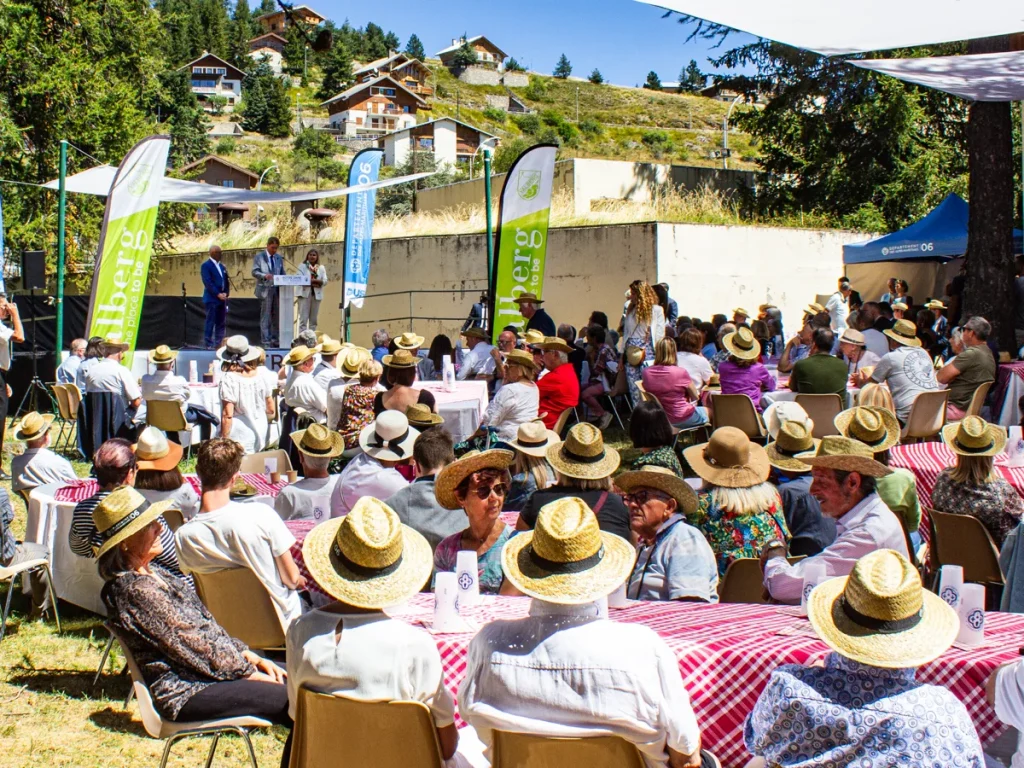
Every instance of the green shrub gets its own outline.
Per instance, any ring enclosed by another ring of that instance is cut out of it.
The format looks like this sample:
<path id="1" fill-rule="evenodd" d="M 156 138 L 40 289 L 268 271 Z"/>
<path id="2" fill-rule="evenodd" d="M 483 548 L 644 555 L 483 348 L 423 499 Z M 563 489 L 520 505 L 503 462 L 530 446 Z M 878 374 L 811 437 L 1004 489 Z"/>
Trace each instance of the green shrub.
<path id="1" fill-rule="evenodd" d="M 555 127 L 564 145 L 574 147 L 579 144 L 579 132 L 575 125 L 571 123 L 563 121 Z"/>
<path id="2" fill-rule="evenodd" d="M 504 124 L 507 118 L 507 114 L 505 111 L 495 107 L 489 106 L 483 110 L 483 116 L 492 121 L 500 124 Z"/>
<path id="3" fill-rule="evenodd" d="M 529 83 L 524 92 L 525 97 L 534 101 L 547 101 L 547 90 L 544 82 L 537 77 L 531 76 Z"/>
<path id="4" fill-rule="evenodd" d="M 513 117 L 514 121 L 521 131 L 528 134 L 537 134 L 541 126 L 540 118 L 535 113 L 528 113 Z"/>
<path id="5" fill-rule="evenodd" d="M 603 127 L 595 118 L 586 118 L 579 123 L 578 127 L 579 131 L 589 137 L 597 137 L 603 134 Z"/>
<path id="6" fill-rule="evenodd" d="M 533 145 L 534 142 L 522 137 L 514 137 L 516 138 L 501 142 L 495 153 L 492 165 L 492 173 L 496 174 L 507 173 L 513 162 L 517 159 L 520 154 Z"/>
<path id="7" fill-rule="evenodd" d="M 214 149 L 214 153 L 218 155 L 226 155 L 234 153 L 236 149 L 236 140 L 232 137 L 224 137 L 219 139 Z"/>
<path id="8" fill-rule="evenodd" d="M 665 131 L 655 130 L 647 130 L 642 136 L 641 140 L 655 158 L 659 158 L 666 153 L 671 153 L 674 148 L 674 144 L 671 138 Z"/>

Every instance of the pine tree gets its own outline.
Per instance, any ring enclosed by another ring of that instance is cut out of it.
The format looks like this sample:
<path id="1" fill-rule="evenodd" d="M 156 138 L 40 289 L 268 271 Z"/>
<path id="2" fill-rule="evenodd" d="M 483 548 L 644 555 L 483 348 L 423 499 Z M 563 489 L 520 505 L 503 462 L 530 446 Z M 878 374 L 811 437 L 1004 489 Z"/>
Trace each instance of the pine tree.
<path id="1" fill-rule="evenodd" d="M 424 48 L 422 43 L 416 34 L 412 34 L 407 43 L 405 49 L 405 53 L 412 58 L 422 61 L 426 56 Z"/>
<path id="2" fill-rule="evenodd" d="M 455 67 L 462 68 L 477 65 L 479 58 L 475 50 L 466 38 L 465 33 L 462 38 L 462 43 L 453 56 L 452 60 Z"/>
<path id="3" fill-rule="evenodd" d="M 690 63 L 680 72 L 679 79 L 679 88 L 680 92 L 688 92 L 692 93 L 700 91 L 705 87 L 706 77 L 701 71 L 696 61 L 691 59 Z"/>
<path id="4" fill-rule="evenodd" d="M 388 32 L 384 38 L 384 42 L 389 52 L 399 52 L 401 47 L 400 40 L 394 32 Z"/>
<path id="5" fill-rule="evenodd" d="M 176 70 L 159 74 L 160 87 L 157 96 L 157 102 L 160 108 L 159 112 L 168 126 L 171 139 L 170 162 L 172 167 L 180 167 L 201 158 L 210 152 L 210 140 L 207 133 L 210 124 L 195 95 L 191 90 L 189 74 L 183 70 Z"/>
<path id="6" fill-rule="evenodd" d="M 644 89 L 657 90 L 661 91 L 662 85 L 660 79 L 655 71 L 650 71 L 647 76 L 646 81 L 643 87 Z"/>
<path id="7" fill-rule="evenodd" d="M 371 22 L 367 24 L 363 34 L 363 46 L 361 52 L 361 57 L 363 60 L 370 61 L 386 57 L 389 49 L 382 28 Z"/>
<path id="8" fill-rule="evenodd" d="M 326 100 L 345 90 L 353 83 L 352 64 L 352 58 L 343 42 L 335 38 L 333 45 L 322 62 L 322 81 L 316 97 L 321 100 Z"/>
<path id="9" fill-rule="evenodd" d="M 286 40 L 283 50 L 284 68 L 291 73 L 302 73 L 305 59 L 307 42 L 302 29 L 298 26 L 300 22 L 289 25 L 284 36 Z"/>
<path id="10" fill-rule="evenodd" d="M 562 53 L 553 72 L 553 76 L 562 79 L 566 79 L 571 75 L 572 69 L 571 64 L 565 54 Z"/>
<path id="11" fill-rule="evenodd" d="M 591 83 L 596 84 L 602 84 L 604 80 L 603 76 L 597 68 L 594 68 L 588 79 Z"/>
<path id="12" fill-rule="evenodd" d="M 525 67 L 514 57 L 510 57 L 506 63 L 505 67 L 506 71 L 515 72 L 525 72 Z"/>
<path id="13" fill-rule="evenodd" d="M 275 0 L 261 0 L 258 16 L 261 16 L 266 14 L 273 13 L 278 10 Z"/>
<path id="14" fill-rule="evenodd" d="M 235 0 L 234 10 L 229 28 L 227 58 L 235 66 L 244 70 L 252 66 L 252 60 L 249 56 L 249 41 L 258 34 L 256 30 L 259 26 L 255 25 L 246 0 Z"/>
<path id="15" fill-rule="evenodd" d="M 227 56 L 229 20 L 224 0 L 199 0 L 197 10 L 192 16 L 197 20 L 200 33 L 197 41 L 200 48 L 221 57 Z"/>
<path id="16" fill-rule="evenodd" d="M 242 126 L 244 130 L 263 133 L 265 129 L 267 118 L 267 102 L 264 84 L 268 79 L 266 72 L 273 78 L 273 72 L 265 62 L 258 65 L 243 81 L 243 97 L 244 105 Z"/>
<path id="17" fill-rule="evenodd" d="M 277 138 L 288 137 L 291 133 L 290 123 L 291 119 L 291 108 L 286 87 L 281 79 L 272 75 L 265 87 L 266 103 L 266 135 Z"/>

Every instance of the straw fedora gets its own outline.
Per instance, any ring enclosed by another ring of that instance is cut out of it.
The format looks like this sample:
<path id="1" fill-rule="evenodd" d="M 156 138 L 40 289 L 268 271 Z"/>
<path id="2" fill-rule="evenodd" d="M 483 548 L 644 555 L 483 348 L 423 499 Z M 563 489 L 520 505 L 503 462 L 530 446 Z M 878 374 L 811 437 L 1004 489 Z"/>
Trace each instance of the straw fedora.
<path id="1" fill-rule="evenodd" d="M 887 337 L 905 346 L 921 347 L 923 343 L 916 337 L 916 327 L 914 323 L 905 319 L 898 319 L 894 324 L 892 328 L 882 331 Z"/>
<path id="2" fill-rule="evenodd" d="M 558 337 L 545 337 L 543 342 L 537 346 L 546 351 L 559 351 L 568 354 L 573 352 L 574 348 L 568 344 L 565 340 Z"/>
<path id="3" fill-rule="evenodd" d="M 561 441 L 556 432 L 547 429 L 541 420 L 525 422 L 519 426 L 516 439 L 512 440 L 509 444 L 522 454 L 541 458 L 545 457 L 548 447 Z"/>
<path id="4" fill-rule="evenodd" d="M 461 332 L 461 335 L 467 338 L 475 338 L 487 341 L 490 337 L 484 329 L 475 326 L 467 329 Z"/>
<path id="5" fill-rule="evenodd" d="M 426 404 L 414 403 L 407 407 L 405 413 L 410 424 L 417 427 L 430 427 L 444 423 L 444 418 L 438 414 L 432 412 Z"/>
<path id="6" fill-rule="evenodd" d="M 891 305 L 891 309 L 901 311 L 905 311 L 909 308 L 907 304 L 903 302 L 895 302 Z"/>
<path id="7" fill-rule="evenodd" d="M 217 350 L 216 357 L 223 361 L 238 363 L 242 363 L 249 362 L 258 358 L 261 353 L 260 348 L 250 345 L 247 339 L 244 335 L 235 335 L 226 339 L 225 346 Z"/>
<path id="8" fill-rule="evenodd" d="M 748 318 L 752 316 L 749 310 L 741 307 L 735 307 L 732 311 L 734 317 L 739 315 L 740 316 L 748 317 Z"/>
<path id="9" fill-rule="evenodd" d="M 139 470 L 147 470 L 166 471 L 177 467 L 183 455 L 183 447 L 179 444 L 170 442 L 163 430 L 148 425 L 140 434 L 137 443 L 132 446 L 136 456 L 137 465 Z"/>
<path id="10" fill-rule="evenodd" d="M 293 347 L 282 361 L 282 365 L 295 366 L 299 365 L 310 359 L 322 351 L 320 346 L 315 346 L 311 348 L 305 345 L 300 345 Z"/>
<path id="11" fill-rule="evenodd" d="M 464 479 L 475 472 L 488 468 L 502 470 L 506 470 L 513 463 L 515 455 L 511 451 L 499 449 L 493 449 L 481 452 L 469 452 L 461 458 L 444 467 L 436 476 L 434 485 L 435 497 L 439 504 L 446 509 L 458 509 L 463 508 L 455 494 L 455 490 Z"/>
<path id="12" fill-rule="evenodd" d="M 333 339 L 327 336 L 325 336 L 323 340 L 319 345 L 323 356 L 332 356 L 337 355 L 342 352 L 345 348 L 342 342 Z"/>
<path id="13" fill-rule="evenodd" d="M 924 306 L 927 309 L 934 310 L 936 309 L 943 310 L 947 309 L 946 305 L 940 300 L 933 299 L 927 302 Z"/>
<path id="14" fill-rule="evenodd" d="M 530 292 L 524 292 L 518 297 L 514 299 L 514 302 L 521 305 L 523 303 L 542 304 L 545 300 L 540 299 L 534 294 Z"/>
<path id="15" fill-rule="evenodd" d="M 342 372 L 350 377 L 358 375 L 359 368 L 363 363 L 371 358 L 370 352 L 364 348 L 360 347 L 349 347 L 343 359 L 340 364 Z"/>
<path id="16" fill-rule="evenodd" d="M 847 343 L 862 347 L 866 345 L 866 341 L 864 335 L 858 330 L 851 328 L 846 328 L 840 336 L 839 341 L 842 343 Z"/>
<path id="17" fill-rule="evenodd" d="M 92 513 L 93 521 L 103 542 L 98 551 L 96 557 L 100 557 L 136 533 L 140 531 L 161 515 L 175 503 L 170 499 L 150 504 L 137 490 L 130 486 L 120 486 L 100 501 Z"/>
<path id="18" fill-rule="evenodd" d="M 130 346 L 128 342 L 123 342 L 119 339 L 114 337 L 106 337 L 100 344 L 101 354 L 105 356 L 117 352 L 123 352 L 128 350 Z"/>
<path id="19" fill-rule="evenodd" d="M 373 458 L 389 461 L 400 461 L 411 457 L 414 443 L 419 434 L 418 430 L 411 428 L 405 414 L 398 411 L 386 410 L 377 416 L 376 420 L 362 429 L 359 436 L 359 444 L 363 451 Z"/>
<path id="20" fill-rule="evenodd" d="M 734 356 L 742 360 L 753 360 L 757 358 L 761 355 L 761 349 L 760 345 L 749 328 L 742 327 L 735 331 L 725 335 L 722 341 L 723 346 Z"/>
<path id="21" fill-rule="evenodd" d="M 415 368 L 419 363 L 419 358 L 408 349 L 397 349 L 393 355 L 385 355 L 382 360 L 383 365 L 396 369 L 409 368 Z"/>
<path id="22" fill-rule="evenodd" d="M 873 459 L 874 450 L 860 441 L 842 436 L 825 436 L 821 441 L 814 456 L 803 457 L 799 460 L 808 465 L 849 472 L 855 472 L 861 475 L 878 478 L 891 474 L 892 470 Z"/>
<path id="23" fill-rule="evenodd" d="M 534 329 L 530 329 L 523 334 L 519 334 L 519 338 L 529 347 L 538 345 L 544 342 L 545 337 L 541 332 Z"/>
<path id="24" fill-rule="evenodd" d="M 178 351 L 173 350 L 167 345 L 159 345 L 149 353 L 149 362 L 155 364 L 164 364 L 172 362 L 178 357 Z"/>
<path id="25" fill-rule="evenodd" d="M 697 508 L 697 499 L 695 491 L 672 471 L 662 466 L 643 466 L 640 470 L 625 472 L 615 478 L 615 485 L 624 492 L 629 493 L 638 488 L 652 488 L 667 494 L 677 501 L 677 512 L 684 514 L 692 514 Z"/>
<path id="26" fill-rule="evenodd" d="M 976 416 L 967 416 L 962 421 L 944 426 L 942 430 L 942 440 L 954 453 L 964 456 L 996 456 L 1004 450 L 1007 440 L 1007 434 L 1005 428 L 990 424 L 980 417 Z"/>
<path id="27" fill-rule="evenodd" d="M 532 370 L 536 370 L 537 366 L 533 358 L 533 355 L 528 352 L 522 350 L 514 349 L 505 355 L 505 365 L 517 365 Z"/>
<path id="28" fill-rule="evenodd" d="M 806 473 L 811 471 L 811 467 L 801 461 L 799 457 L 813 455 L 820 443 L 819 439 L 813 438 L 812 431 L 806 424 L 799 421 L 784 421 L 781 426 L 775 441 L 768 444 L 765 448 L 769 463 L 774 467 L 787 472 Z"/>
<path id="29" fill-rule="evenodd" d="M 534 531 L 520 533 L 509 540 L 502 549 L 502 567 L 507 579 L 524 594 L 551 603 L 570 605 L 590 603 L 611 593 L 625 582 L 631 573 L 635 558 L 634 548 L 623 538 L 600 530 L 595 514 L 585 502 L 575 497 L 564 497 L 551 502 L 540 509 Z"/>
<path id="30" fill-rule="evenodd" d="M 397 348 L 401 349 L 412 350 L 418 349 L 424 344 L 425 338 L 412 332 L 405 332 L 394 339 Z"/>
<path id="31" fill-rule="evenodd" d="M 787 421 L 796 421 L 805 425 L 809 431 L 813 431 L 814 422 L 801 405 L 793 401 L 780 400 L 773 403 L 764 411 L 763 417 L 772 440 L 776 439 L 783 423 Z"/>
<path id="32" fill-rule="evenodd" d="M 731 488 L 744 488 L 754 486 L 767 481 L 770 471 L 770 465 L 764 448 L 752 442 L 744 432 L 734 427 L 721 427 L 713 432 L 709 442 L 689 447 L 684 452 L 684 457 L 695 472 L 703 479 L 716 486 Z"/>
<path id="33" fill-rule="evenodd" d="M 306 536 L 302 549 L 305 564 L 316 583 L 333 597 L 350 605 L 366 609 L 381 609 L 402 603 L 420 591 L 430 578 L 433 562 L 430 545 L 421 534 L 401 522 L 397 515 L 386 503 L 366 495 L 359 499 L 346 516 L 327 521 L 313 528 Z"/>
<path id="34" fill-rule="evenodd" d="M 865 444 L 876 453 L 884 451 L 899 443 L 901 435 L 901 427 L 895 415 L 885 408 L 857 406 L 841 412 L 834 419 L 834 425 L 842 435 Z"/>
<path id="35" fill-rule="evenodd" d="M 578 479 L 600 479 L 610 476 L 620 465 L 620 456 L 616 449 L 605 445 L 602 433 L 594 424 L 580 423 L 572 427 L 564 441 L 548 446 L 546 453 L 548 461 L 556 471 L 567 477 Z"/>
<path id="36" fill-rule="evenodd" d="M 824 306 L 817 302 L 813 302 L 808 304 L 804 311 L 805 314 L 812 316 L 812 317 L 825 311 Z"/>
<path id="37" fill-rule="evenodd" d="M 339 433 L 334 431 L 319 423 L 314 423 L 305 429 L 292 432 L 290 436 L 293 443 L 298 451 L 314 458 L 333 458 L 341 455 L 345 451 L 344 437 Z"/>
<path id="38" fill-rule="evenodd" d="M 923 589 L 919 573 L 903 555 L 891 549 L 881 549 L 870 553 L 858 560 L 849 576 L 830 579 L 821 583 L 811 592 L 807 602 L 808 619 L 819 637 L 842 656 L 873 667 L 897 669 L 913 668 L 934 660 L 952 645 L 960 628 L 957 613 L 937 595 Z"/>
<path id="39" fill-rule="evenodd" d="M 13 439 L 19 441 L 32 441 L 41 438 L 50 428 L 55 418 L 55 414 L 47 414 L 43 415 L 34 411 L 25 415 L 22 419 L 16 431 L 14 432 Z"/>

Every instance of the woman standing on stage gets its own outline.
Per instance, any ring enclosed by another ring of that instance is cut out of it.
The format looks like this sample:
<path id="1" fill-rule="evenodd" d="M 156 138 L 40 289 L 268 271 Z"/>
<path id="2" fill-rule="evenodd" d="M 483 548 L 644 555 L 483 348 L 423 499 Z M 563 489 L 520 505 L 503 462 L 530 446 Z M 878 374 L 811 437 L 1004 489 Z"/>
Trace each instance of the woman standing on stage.
<path id="1" fill-rule="evenodd" d="M 299 266 L 299 275 L 310 277 L 310 285 L 298 287 L 299 307 L 298 315 L 299 333 L 308 329 L 316 330 L 320 303 L 323 297 L 323 287 L 327 281 L 326 269 L 320 262 L 319 252 L 315 249 L 310 249 L 307 253 L 304 261 Z"/>

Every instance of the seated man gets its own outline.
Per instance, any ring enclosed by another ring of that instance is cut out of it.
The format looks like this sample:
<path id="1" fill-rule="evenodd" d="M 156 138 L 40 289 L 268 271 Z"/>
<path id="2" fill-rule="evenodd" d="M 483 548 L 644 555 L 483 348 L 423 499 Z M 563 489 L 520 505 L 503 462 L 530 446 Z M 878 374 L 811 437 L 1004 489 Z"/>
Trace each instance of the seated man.
<path id="1" fill-rule="evenodd" d="M 304 345 L 300 345 L 291 349 L 282 364 L 292 366 L 293 373 L 285 389 L 285 402 L 290 408 L 303 407 L 314 421 L 321 424 L 326 423 L 327 413 L 327 392 L 311 375 L 316 364 L 315 355 L 320 351 L 320 347 L 309 348 Z"/>
<path id="2" fill-rule="evenodd" d="M 228 438 L 214 438 L 199 447 L 196 470 L 202 485 L 200 513 L 176 531 L 175 541 L 182 567 L 191 572 L 208 573 L 230 568 L 241 567 L 250 568 L 267 590 L 284 628 L 301 615 L 303 608 L 298 591 L 306 586 L 289 549 L 296 541 L 273 508 L 258 502 L 241 503 L 230 500 L 230 490 L 239 471 L 244 450 L 240 444 Z"/>
<path id="3" fill-rule="evenodd" d="M 939 386 L 931 359 L 917 337 L 915 324 L 908 320 L 897 320 L 891 329 L 883 332 L 889 339 L 889 352 L 879 361 L 871 375 L 871 380 L 877 383 L 886 383 L 892 396 L 897 416 L 902 423 L 906 423 L 915 398 L 922 392 L 939 390 Z"/>
<path id="4" fill-rule="evenodd" d="M 60 365 L 56 371 L 56 381 L 60 384 L 73 384 L 76 380 L 76 375 L 84 357 L 87 345 L 87 340 L 80 338 L 72 340 L 69 350 L 69 355 Z"/>
<path id="5" fill-rule="evenodd" d="M 0 567 L 5 568 L 15 566 L 28 561 L 39 559 L 49 559 L 49 548 L 42 544 L 17 541 L 10 527 L 14 519 L 14 509 L 6 490 L 0 487 Z M 45 571 L 37 570 L 25 575 L 31 594 L 32 605 L 28 620 L 33 621 L 48 614 L 52 606 Z M 7 587 L 11 590 L 16 589 L 13 583 Z"/>
<path id="6" fill-rule="evenodd" d="M 788 564 L 786 543 L 776 540 L 766 543 L 761 552 L 764 587 L 772 599 L 782 603 L 797 604 L 801 602 L 805 569 L 808 563 L 823 563 L 828 578 L 847 576 L 861 557 L 878 549 L 889 548 L 909 558 L 902 526 L 894 514 L 884 503 L 876 491 L 876 480 L 892 471 L 876 461 L 871 448 L 860 442 L 846 437 L 830 436 L 822 439 L 815 455 L 801 457 L 800 461 L 812 467 L 811 494 L 819 501 L 823 514 L 836 520 L 837 536 L 834 542 L 818 554 L 793 564 Z"/>
<path id="7" fill-rule="evenodd" d="M 54 482 L 70 482 L 78 478 L 69 461 L 53 452 L 47 447 L 50 443 L 50 428 L 54 418 L 53 414 L 41 415 L 34 411 L 24 415 L 13 439 L 26 442 L 26 448 L 23 454 L 11 458 L 12 487 L 14 491 L 30 491 L 38 486 Z"/>
<path id="8" fill-rule="evenodd" d="M 329 475 L 328 470 L 331 459 L 341 455 L 344 450 L 344 441 L 341 435 L 320 424 L 313 424 L 306 429 L 292 433 L 292 440 L 299 454 L 303 478 L 284 487 L 275 499 L 274 506 L 282 520 L 310 519 L 318 523 L 330 518 L 330 498 L 339 475 Z"/>
<path id="9" fill-rule="evenodd" d="M 101 360 L 92 365 L 85 371 L 84 380 L 86 389 L 83 394 L 110 392 L 121 399 L 131 420 L 142 401 L 141 389 L 129 369 L 122 364 L 123 355 L 130 345 L 113 338 L 106 338 L 99 344 Z"/>
<path id="10" fill-rule="evenodd" d="M 489 380 L 495 375 L 495 362 L 491 354 L 494 348 L 488 341 L 489 337 L 484 329 L 472 327 L 462 333 L 466 339 L 468 350 L 464 355 L 457 376 L 458 380 L 478 379 Z"/>
<path id="11" fill-rule="evenodd" d="M 991 324 L 985 319 L 979 316 L 974 316 L 964 324 L 961 337 L 964 349 L 935 373 L 938 383 L 948 385 L 949 393 L 947 408 L 947 419 L 951 421 L 961 421 L 965 416 L 975 392 L 983 384 L 995 381 L 996 369 L 996 360 L 988 346 L 987 341 L 991 333 Z"/>
<path id="12" fill-rule="evenodd" d="M 178 403 L 187 422 L 191 424 L 197 424 L 200 428 L 201 441 L 211 438 L 212 426 L 219 426 L 220 420 L 205 408 L 188 402 L 190 395 L 189 382 L 183 377 L 174 373 L 174 362 L 179 353 L 165 345 L 159 345 L 149 353 L 149 361 L 155 365 L 156 369 L 155 373 L 142 375 L 140 384 L 143 401 L 169 401 Z M 179 440 L 176 432 L 168 436 L 175 442 Z"/>
<path id="13" fill-rule="evenodd" d="M 984 767 L 985 761 L 975 727 L 962 701 L 948 688 L 915 681 L 916 668 L 937 658 L 953 644 L 960 626 L 956 613 L 936 595 L 923 589 L 918 572 L 902 554 L 885 549 L 866 554 L 852 569 L 849 579 L 832 579 L 817 586 L 807 601 L 808 619 L 820 639 L 834 650 L 820 666 L 785 665 L 775 669 L 744 726 L 745 747 L 773 768 L 816 766 L 913 766 L 917 768 L 948 768 L 952 766 Z"/>
<path id="14" fill-rule="evenodd" d="M 789 381 L 788 386 L 791 391 L 803 394 L 839 394 L 845 402 L 849 372 L 846 363 L 831 354 L 836 339 L 834 332 L 828 328 L 818 328 L 813 331 L 811 354 L 794 365 Z"/>
<path id="15" fill-rule="evenodd" d="M 321 362 L 312 370 L 314 381 L 327 391 L 333 381 L 341 378 L 342 374 L 338 367 L 339 357 L 347 348 L 343 346 L 342 342 L 325 337 L 321 345 Z"/>
<path id="16" fill-rule="evenodd" d="M 543 363 L 547 372 L 538 380 L 539 400 L 538 412 L 547 429 L 552 429 L 563 411 L 579 404 L 580 390 L 579 379 L 576 375 L 575 370 L 569 362 L 569 354 L 573 351 L 564 340 L 556 337 L 548 337 L 539 345 L 543 353 Z"/>
<path id="17" fill-rule="evenodd" d="M 414 444 L 419 435 L 418 431 L 410 427 L 406 415 L 397 411 L 383 411 L 376 420 L 361 431 L 359 437 L 359 446 L 363 451 L 353 458 L 344 469 L 335 485 L 331 499 L 331 517 L 340 517 L 348 513 L 359 498 L 368 495 L 386 502 L 398 491 L 409 484 L 395 467 L 412 459 Z"/>
<path id="18" fill-rule="evenodd" d="M 493 746 L 493 730 L 507 730 L 549 736 L 579 736 L 595 730 L 616 735 L 636 745 L 648 766 L 696 767 L 718 765 L 716 758 L 701 750 L 700 730 L 683 683 L 675 654 L 653 630 L 640 624 L 615 622 L 600 618 L 597 602 L 620 586 L 629 576 L 634 560 L 633 548 L 625 539 L 600 531 L 593 511 L 579 499 L 564 497 L 541 509 L 535 531 L 516 534 L 505 546 L 502 561 L 505 578 L 521 592 L 533 598 L 528 619 L 494 621 L 481 628 L 468 647 L 465 679 L 457 695 L 462 718 L 475 728 L 483 744 Z"/>

